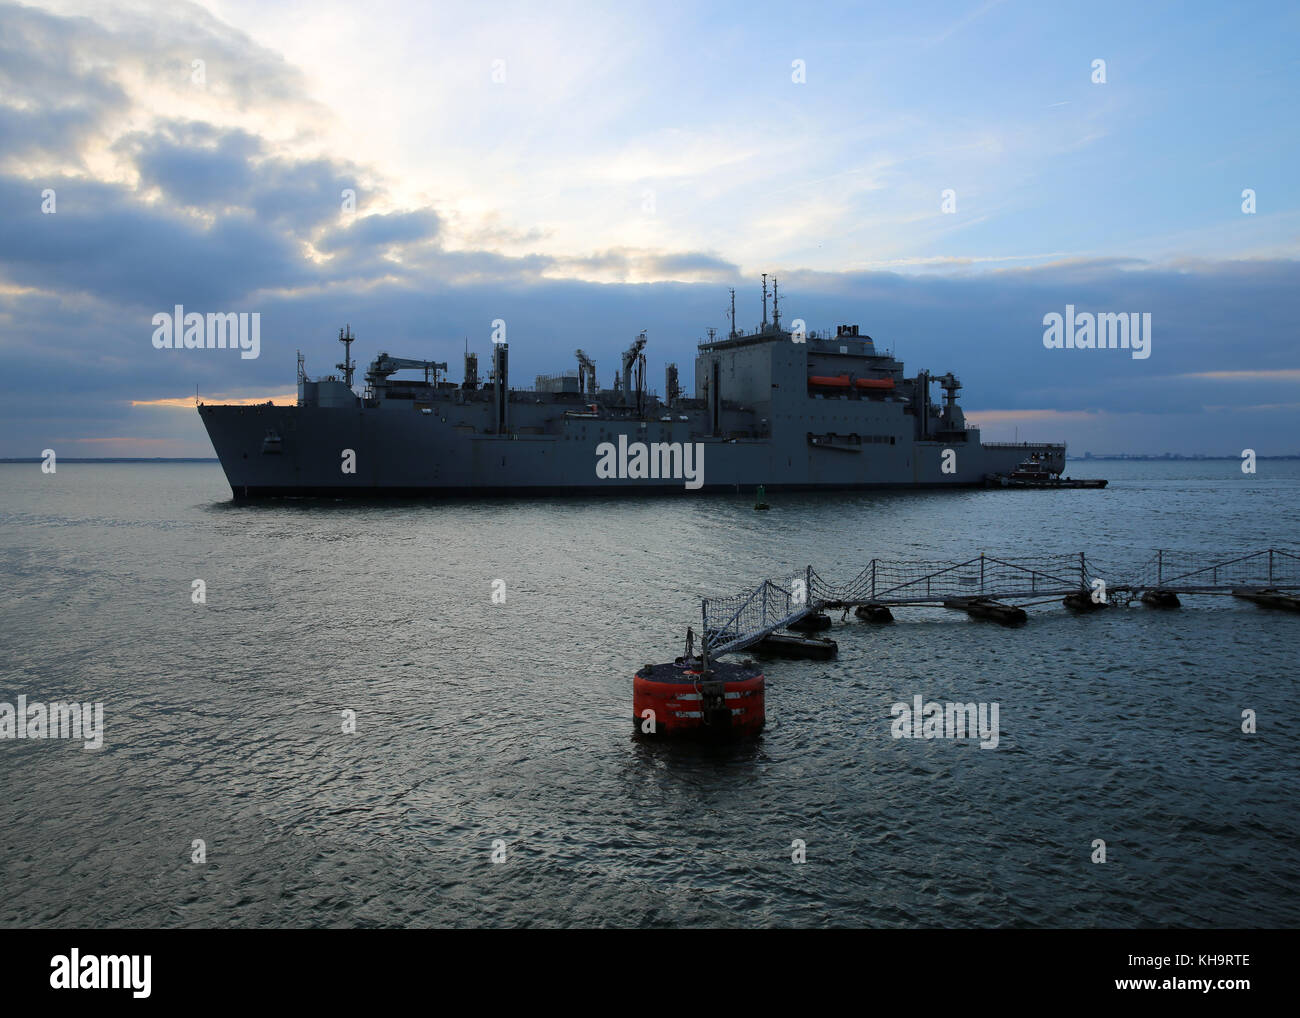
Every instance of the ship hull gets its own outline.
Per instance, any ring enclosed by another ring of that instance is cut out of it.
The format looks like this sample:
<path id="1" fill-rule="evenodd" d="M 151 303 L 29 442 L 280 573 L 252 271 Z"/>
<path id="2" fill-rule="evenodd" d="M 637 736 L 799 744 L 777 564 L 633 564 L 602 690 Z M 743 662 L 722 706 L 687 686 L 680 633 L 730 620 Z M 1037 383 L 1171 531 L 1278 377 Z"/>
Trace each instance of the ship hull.
<path id="1" fill-rule="evenodd" d="M 805 432 L 735 440 L 701 436 L 693 420 L 573 419 L 538 418 L 537 431 L 552 427 L 551 433 L 485 434 L 456 424 L 453 412 L 422 414 L 410 405 L 395 407 L 199 406 L 199 412 L 236 499 L 287 497 L 367 498 L 592 495 L 694 494 L 751 490 L 761 484 L 774 491 L 981 487 L 989 473 L 1009 472 L 1032 451 L 1052 467 L 1064 467 L 1064 445 L 982 445 L 975 441 L 914 441 L 900 419 L 894 434 L 850 447 L 818 444 Z M 601 476 L 599 467 L 611 446 L 690 445 L 696 455 L 681 476 L 640 477 L 620 463 L 621 476 Z"/>

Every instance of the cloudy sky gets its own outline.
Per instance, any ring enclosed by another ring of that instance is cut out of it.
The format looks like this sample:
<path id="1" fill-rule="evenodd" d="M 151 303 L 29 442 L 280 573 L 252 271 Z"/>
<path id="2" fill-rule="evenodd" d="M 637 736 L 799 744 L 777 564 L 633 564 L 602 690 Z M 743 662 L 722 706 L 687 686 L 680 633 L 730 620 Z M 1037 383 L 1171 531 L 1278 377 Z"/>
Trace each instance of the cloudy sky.
<path id="1" fill-rule="evenodd" d="M 506 319 L 514 378 L 571 368 L 576 346 L 593 352 L 607 383 L 621 349 L 646 328 L 652 380 L 668 359 L 687 365 L 707 327 L 724 327 L 728 287 L 736 286 L 741 325 L 759 322 L 759 272 L 779 275 L 784 315 L 820 327 L 855 321 L 909 365 L 961 376 L 967 413 L 993 438 L 1069 440 L 1073 451 L 1300 453 L 1300 203 L 1296 196 L 1300 10 L 1295 4 L 957 2 L 901 4 L 537 4 L 236 0 L 0 6 L 0 456 L 211 455 L 192 400 L 291 398 L 298 349 L 312 374 L 333 370 L 339 326 L 351 323 L 363 363 L 380 351 L 458 363 L 465 343 L 485 353 L 493 319 Z M 154 350 L 152 317 L 179 304 L 191 311 L 261 313 L 262 355 Z M 1044 348 L 1043 316 L 1069 305 L 1090 312 L 1150 312 L 1153 354 Z"/>

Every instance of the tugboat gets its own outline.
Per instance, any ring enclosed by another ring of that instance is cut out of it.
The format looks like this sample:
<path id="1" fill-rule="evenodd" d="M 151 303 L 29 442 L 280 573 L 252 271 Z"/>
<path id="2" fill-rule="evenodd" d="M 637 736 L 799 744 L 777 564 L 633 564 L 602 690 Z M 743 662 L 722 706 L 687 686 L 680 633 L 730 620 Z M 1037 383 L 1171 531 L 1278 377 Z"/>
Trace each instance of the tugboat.
<path id="1" fill-rule="evenodd" d="M 1099 489 L 1107 487 L 1107 479 L 1081 479 L 1061 478 L 1058 471 L 1053 470 L 1049 464 L 1041 460 L 1036 451 L 1028 458 L 1020 462 L 1016 468 L 1008 474 L 985 474 L 985 486 L 993 488 Z"/>

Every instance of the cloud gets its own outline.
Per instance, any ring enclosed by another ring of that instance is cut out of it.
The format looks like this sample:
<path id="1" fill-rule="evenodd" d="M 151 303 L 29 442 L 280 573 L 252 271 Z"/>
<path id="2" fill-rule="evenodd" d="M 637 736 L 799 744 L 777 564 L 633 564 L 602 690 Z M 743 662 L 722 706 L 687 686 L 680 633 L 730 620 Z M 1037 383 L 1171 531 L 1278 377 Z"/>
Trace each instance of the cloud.
<path id="1" fill-rule="evenodd" d="M 36 157 L 55 158 L 79 164 L 82 148 L 97 134 L 104 120 L 125 114 L 131 105 L 127 93 L 114 77 L 107 53 L 111 36 L 92 22 L 60 18 L 32 7 L 0 5 L 0 151 L 3 164 Z"/>
<path id="2" fill-rule="evenodd" d="M 433 241 L 439 233 L 439 218 L 432 210 L 411 211 L 363 216 L 345 225 L 327 232 L 314 246 L 324 252 L 355 251 L 367 248 L 379 248 Z"/>
<path id="3" fill-rule="evenodd" d="M 0 337 L 7 363 L 0 412 L 0 455 L 26 455 L 54 435 L 207 452 L 197 415 L 176 415 L 199 392 L 258 402 L 286 392 L 300 348 L 316 373 L 337 361 L 337 327 L 352 323 L 361 360 L 381 349 L 456 363 L 465 341 L 484 349 L 492 320 L 508 321 L 517 378 L 568 366 L 580 345 L 608 370 L 636 332 L 649 330 L 651 360 L 676 361 L 689 381 L 696 340 L 726 322 L 727 288 L 736 285 L 740 326 L 756 325 L 762 312 L 750 262 L 778 249 L 784 319 L 804 318 L 812 329 L 854 321 L 909 365 L 961 376 L 970 412 L 990 428 L 1046 427 L 1058 438 L 1131 422 L 1198 452 L 1265 435 L 1281 447 L 1293 442 L 1294 324 L 1300 314 L 1300 264 L 1288 257 L 1231 260 L 1061 256 L 1072 244 L 1010 243 L 964 252 L 947 244 L 958 234 L 977 236 L 1022 199 L 1012 186 L 960 221 L 938 214 L 938 165 L 994 175 L 1026 151 L 1031 138 L 981 123 L 937 140 L 931 121 L 912 113 L 848 124 L 806 105 L 808 92 L 782 93 L 772 107 L 789 116 L 710 132 L 724 112 L 681 128 L 620 118 L 626 48 L 589 56 L 552 79 L 541 51 L 510 59 L 509 88 L 444 82 L 426 96 L 414 85 L 393 102 L 431 104 L 430 120 L 445 129 L 459 116 L 448 96 L 472 98 L 475 112 L 493 103 L 491 146 L 461 150 L 451 133 L 418 180 L 436 190 L 447 160 L 484 179 L 478 204 L 411 195 L 420 189 L 354 154 L 366 146 L 332 144 L 340 130 L 310 93 L 306 76 L 267 47 L 196 6 L 123 3 L 70 18 L 27 7 L 0 6 Z M 262 314 L 262 357 L 255 362 L 208 351 L 155 351 L 150 317 L 178 304 L 195 311 L 254 311 Z M 1137 362 L 1122 351 L 1045 350 L 1042 317 L 1069 304 L 1081 310 L 1152 313 L 1153 357 Z M 578 109 L 611 133 L 608 146 L 587 156 L 575 117 Z M 454 64 L 467 74 L 498 42 L 489 32 Z M 732 72 L 700 64 L 701 79 L 741 91 Z M 916 127 L 929 141 L 907 157 L 892 148 Z M 655 214 L 640 208 L 642 180 L 654 180 Z M 886 229 L 900 224 L 926 241 L 905 243 Z M 357 212 L 341 212 L 342 190 L 357 191 Z M 40 210 L 45 188 L 57 193 L 57 213 Z M 565 135 L 557 148 L 536 150 L 552 130 Z M 958 182 L 960 208 L 981 196 Z M 521 108 L 539 118 L 523 126 L 509 119 Z M 192 81 L 193 60 L 204 60 L 204 84 Z M 945 45 L 979 29 L 977 16 Z M 508 179 L 518 192 L 491 189 Z M 410 72 L 427 85 L 428 67 Z M 923 275 L 890 269 L 925 266 Z"/>
<path id="4" fill-rule="evenodd" d="M 619 248 L 588 256 L 546 259 L 546 274 L 595 281 L 630 282 L 660 282 L 668 280 L 689 282 L 706 281 L 718 282 L 733 280 L 738 274 L 737 266 L 714 254 L 703 252 L 687 252 L 670 254 L 654 251 Z"/>

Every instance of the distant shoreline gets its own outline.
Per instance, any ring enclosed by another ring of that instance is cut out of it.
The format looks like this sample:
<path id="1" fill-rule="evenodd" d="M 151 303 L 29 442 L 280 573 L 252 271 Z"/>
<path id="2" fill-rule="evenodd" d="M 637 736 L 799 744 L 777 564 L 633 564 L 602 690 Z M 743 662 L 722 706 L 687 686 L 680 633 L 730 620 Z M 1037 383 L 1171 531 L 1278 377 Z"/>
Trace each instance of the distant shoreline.
<path id="1" fill-rule="evenodd" d="M 1108 455 L 1076 456 L 1067 456 L 1067 461 L 1078 462 L 1120 461 L 1145 462 L 1189 462 L 1212 461 L 1239 461 L 1243 458 L 1239 455 L 1224 455 L 1218 456 L 1198 455 L 1110 454 Z M 1284 455 L 1257 455 L 1255 459 L 1275 461 L 1300 459 L 1300 454 L 1288 454 Z"/>
<path id="2" fill-rule="evenodd" d="M 1104 462 L 1108 461 L 1155 462 L 1240 461 L 1240 455 L 1165 455 L 1143 454 L 1111 454 L 1087 456 L 1066 456 L 1068 462 Z M 216 457 L 105 457 L 99 458 L 77 457 L 59 457 L 59 463 L 220 463 Z M 0 457 L 0 464 L 39 464 L 44 461 L 42 457 L 8 458 Z M 1256 460 L 1273 461 L 1300 460 L 1300 454 L 1258 455 Z"/>

